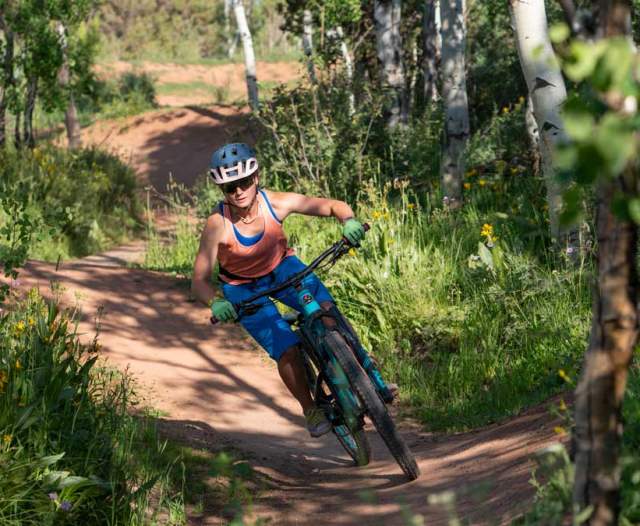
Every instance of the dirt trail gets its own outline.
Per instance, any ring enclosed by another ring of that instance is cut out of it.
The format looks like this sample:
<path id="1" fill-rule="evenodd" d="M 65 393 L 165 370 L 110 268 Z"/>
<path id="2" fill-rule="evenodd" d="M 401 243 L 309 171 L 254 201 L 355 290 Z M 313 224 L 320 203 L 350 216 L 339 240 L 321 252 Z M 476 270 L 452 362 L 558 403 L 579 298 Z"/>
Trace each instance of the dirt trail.
<path id="1" fill-rule="evenodd" d="M 552 429 L 555 424 L 544 407 L 536 408 L 513 420 L 472 433 L 446 435 L 430 433 L 407 421 L 401 424 L 402 433 L 417 457 L 423 476 L 408 484 L 373 430 L 369 429 L 375 460 L 365 468 L 353 468 L 333 436 L 310 440 L 298 407 L 278 377 L 276 369 L 234 326 L 210 326 L 207 309 L 189 302 L 186 285 L 159 273 L 122 268 L 123 263 L 140 256 L 141 243 L 134 243 L 113 251 L 74 262 L 66 262 L 56 271 L 54 265 L 31 261 L 20 275 L 22 289 L 36 285 L 45 293 L 53 280 L 63 284 L 67 303 L 81 302 L 83 315 L 81 329 L 87 339 L 94 335 L 96 313 L 101 312 L 100 339 L 107 359 L 130 370 L 149 390 L 148 395 L 154 406 L 169 413 L 162 425 L 202 446 L 226 443 L 240 449 L 268 484 L 254 504 L 255 517 L 270 517 L 274 525 L 406 525 L 403 508 L 424 515 L 426 525 L 446 524 L 446 511 L 440 506 L 427 504 L 427 495 L 456 490 L 458 512 L 472 524 L 505 524 L 528 504 L 533 492 L 529 484 L 532 453 L 556 440 Z M 160 170 L 170 158 L 186 184 L 205 167 L 213 136 L 226 133 L 230 122 L 242 129 L 243 115 L 227 107 L 170 110 L 132 119 L 129 128 L 118 134 L 119 144 L 136 148 L 133 158 L 141 174 L 157 184 Z M 222 524 L 220 516 L 205 514 L 204 518 L 193 519 L 190 524 Z"/>

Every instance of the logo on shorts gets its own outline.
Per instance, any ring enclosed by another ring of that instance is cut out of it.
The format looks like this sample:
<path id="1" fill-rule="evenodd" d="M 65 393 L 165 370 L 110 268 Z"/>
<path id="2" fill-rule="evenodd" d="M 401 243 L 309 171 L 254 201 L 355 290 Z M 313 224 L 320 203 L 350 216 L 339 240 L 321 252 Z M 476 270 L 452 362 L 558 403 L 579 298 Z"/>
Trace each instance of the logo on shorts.
<path id="1" fill-rule="evenodd" d="M 312 302 L 313 300 L 312 296 L 309 294 L 304 294 L 302 297 L 303 302 L 306 304 L 308 304 Z"/>

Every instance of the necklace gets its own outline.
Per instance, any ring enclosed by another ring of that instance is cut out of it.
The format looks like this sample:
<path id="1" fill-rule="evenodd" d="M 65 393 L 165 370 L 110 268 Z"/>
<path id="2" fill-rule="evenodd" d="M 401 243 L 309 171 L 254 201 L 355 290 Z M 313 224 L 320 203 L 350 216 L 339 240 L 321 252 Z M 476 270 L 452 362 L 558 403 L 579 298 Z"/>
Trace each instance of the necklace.
<path id="1" fill-rule="evenodd" d="M 256 215 L 251 219 L 247 219 L 247 218 L 240 215 L 238 215 L 239 220 L 244 224 L 250 224 L 254 222 L 258 218 L 260 214 L 256 212 Z M 260 204 L 258 200 L 257 205 L 257 211 L 260 211 Z"/>

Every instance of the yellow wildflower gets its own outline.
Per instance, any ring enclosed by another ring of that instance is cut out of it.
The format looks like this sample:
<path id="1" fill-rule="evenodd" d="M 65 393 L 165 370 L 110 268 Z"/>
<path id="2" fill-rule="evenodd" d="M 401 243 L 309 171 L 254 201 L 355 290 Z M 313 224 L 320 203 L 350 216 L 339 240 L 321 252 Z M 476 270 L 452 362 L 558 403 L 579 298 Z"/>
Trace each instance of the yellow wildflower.
<path id="1" fill-rule="evenodd" d="M 409 210 L 413 210 L 415 208 L 415 204 L 411 203 L 410 202 L 407 206 L 407 207 Z"/>
<path id="2" fill-rule="evenodd" d="M 481 236 L 483 237 L 490 238 L 493 236 L 493 229 L 492 225 L 485 223 L 482 228 L 481 232 Z"/>
<path id="3" fill-rule="evenodd" d="M 563 427 L 559 426 L 555 426 L 557 427 L 554 427 L 554 432 L 559 435 L 562 436 L 566 435 L 566 431 Z"/>
<path id="4" fill-rule="evenodd" d="M 567 410 L 567 407 L 565 401 L 562 399 L 561 398 L 559 405 L 559 407 L 560 411 L 564 411 L 563 412 Z"/>
<path id="5" fill-rule="evenodd" d="M 383 215 L 384 219 L 389 219 L 390 217 L 390 215 L 388 211 L 385 211 Z"/>
<path id="6" fill-rule="evenodd" d="M 16 334 L 17 335 L 23 334 L 21 333 L 25 331 L 26 325 L 22 320 L 15 325 L 14 330 Z"/>
<path id="7" fill-rule="evenodd" d="M 525 98 L 522 96 L 521 95 L 518 99 L 518 103 L 521 104 L 523 104 L 525 102 Z"/>
<path id="8" fill-rule="evenodd" d="M 516 175 L 519 171 L 516 167 L 512 167 L 510 170 L 510 171 L 512 175 Z"/>
<path id="9" fill-rule="evenodd" d="M 380 218 L 382 214 L 380 212 L 376 211 L 374 211 L 372 215 L 373 219 L 378 219 Z"/>
<path id="10" fill-rule="evenodd" d="M 465 190 L 469 190 L 471 188 L 471 184 L 469 183 L 465 183 L 464 182 L 463 187 Z"/>
<path id="11" fill-rule="evenodd" d="M 354 248 L 350 248 L 348 252 L 349 255 L 352 256 L 356 256 L 357 253 L 355 249 Z M 96 347 L 98 347 L 98 344 L 96 344 Z"/>
<path id="12" fill-rule="evenodd" d="M 15 366 L 16 370 L 21 370 L 22 368 L 22 366 L 20 360 L 16 360 Z"/>
<path id="13" fill-rule="evenodd" d="M 485 179 L 480 179 L 479 178 L 478 183 L 481 187 L 484 187 L 486 184 L 487 183 Z"/>
<path id="14" fill-rule="evenodd" d="M 35 325 L 35 321 L 33 317 L 29 317 L 28 319 L 28 323 L 29 327 L 33 327 Z"/>
<path id="15" fill-rule="evenodd" d="M 564 380 L 567 382 L 570 382 L 570 379 L 566 372 L 562 369 L 561 368 L 558 372 L 559 376 Z"/>
<path id="16" fill-rule="evenodd" d="M 4 434 L 3 437 L 3 442 L 5 445 L 9 444 L 12 440 L 12 435 L 8 434 Z"/>
<path id="17" fill-rule="evenodd" d="M 504 114 L 508 114 L 510 110 L 509 109 L 508 107 L 503 107 L 502 109 L 502 113 Z"/>

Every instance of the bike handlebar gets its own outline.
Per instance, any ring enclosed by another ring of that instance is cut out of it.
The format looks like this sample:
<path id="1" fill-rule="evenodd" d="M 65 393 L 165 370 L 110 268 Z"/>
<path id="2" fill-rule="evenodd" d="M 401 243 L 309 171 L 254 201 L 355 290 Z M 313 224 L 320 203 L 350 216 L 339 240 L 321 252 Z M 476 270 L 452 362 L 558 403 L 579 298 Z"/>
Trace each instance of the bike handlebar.
<path id="1" fill-rule="evenodd" d="M 263 297 L 271 295 L 281 291 L 301 281 L 315 270 L 324 260 L 333 255 L 335 261 L 344 255 L 348 250 L 344 250 L 345 247 L 352 248 L 358 246 L 350 243 L 346 237 L 342 237 L 340 241 L 336 242 L 317 257 L 303 270 L 290 277 L 284 282 L 255 295 L 240 303 L 233 306 L 238 314 L 238 319 L 244 315 L 249 307 L 254 306 L 256 310 L 261 307 L 253 303 Z M 213 325 L 217 324 L 220 320 L 211 315 L 210 321 Z M 366 232 L 370 230 L 370 225 L 364 222 L 363 227 Z"/>

